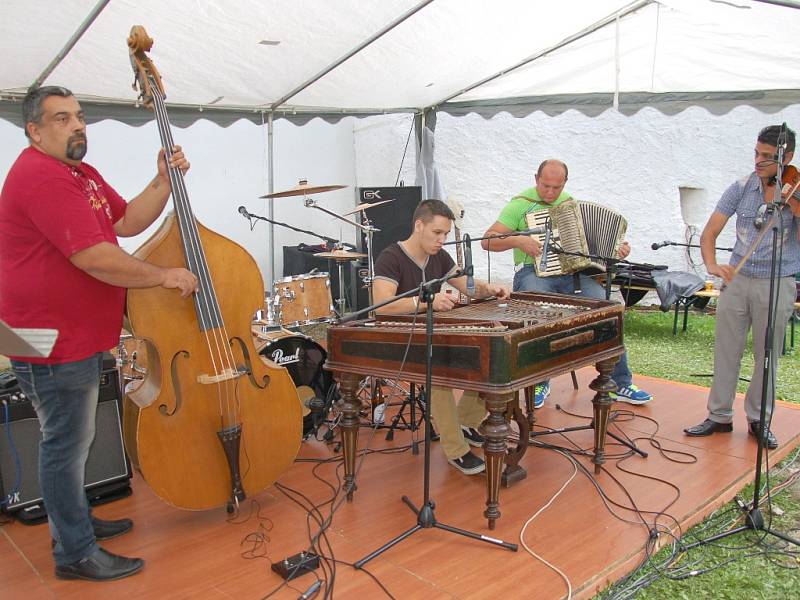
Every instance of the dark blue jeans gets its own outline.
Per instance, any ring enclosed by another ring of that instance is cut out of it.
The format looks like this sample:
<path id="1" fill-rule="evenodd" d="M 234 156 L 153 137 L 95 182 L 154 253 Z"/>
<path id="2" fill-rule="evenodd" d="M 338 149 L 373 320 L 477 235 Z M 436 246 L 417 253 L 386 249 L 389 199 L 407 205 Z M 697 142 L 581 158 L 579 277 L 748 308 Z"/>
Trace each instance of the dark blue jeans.
<path id="1" fill-rule="evenodd" d="M 92 519 L 85 491 L 85 466 L 95 434 L 96 413 L 103 354 L 99 353 L 87 359 L 68 363 L 46 365 L 12 361 L 12 366 L 22 390 L 30 399 L 37 414 L 42 434 L 39 450 L 39 480 L 52 537 L 56 542 L 53 552 L 56 565 L 65 565 L 89 556 L 97 547 L 92 525 Z"/>
<path id="2" fill-rule="evenodd" d="M 533 266 L 525 266 L 516 273 L 513 282 L 513 290 L 564 294 L 569 295 L 575 294 L 574 279 L 572 275 L 564 275 L 548 277 L 538 277 Z M 627 358 L 627 351 L 621 355 L 612 372 L 612 378 L 618 387 L 629 386 L 632 382 L 632 374 L 629 368 Z M 605 299 L 605 288 L 592 278 L 585 275 L 580 275 L 581 295 L 588 298 Z"/>

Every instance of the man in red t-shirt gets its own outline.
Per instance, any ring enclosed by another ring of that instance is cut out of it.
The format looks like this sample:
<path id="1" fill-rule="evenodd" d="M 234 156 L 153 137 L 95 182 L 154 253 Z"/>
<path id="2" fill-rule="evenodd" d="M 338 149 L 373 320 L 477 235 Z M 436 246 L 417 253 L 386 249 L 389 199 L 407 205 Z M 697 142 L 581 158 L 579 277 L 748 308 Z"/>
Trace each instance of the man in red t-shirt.
<path id="1" fill-rule="evenodd" d="M 25 133 L 30 143 L 8 172 L 0 197 L 0 318 L 14 328 L 54 328 L 60 332 L 50 355 L 44 358 L 9 357 L 21 388 L 35 407 L 42 431 L 39 456 L 39 480 L 49 520 L 57 577 L 71 579 L 106 580 L 123 578 L 142 569 L 143 560 L 115 555 L 99 547 L 96 541 L 125 533 L 133 527 L 131 520 L 105 521 L 92 517 L 84 491 L 85 465 L 95 431 L 95 419 L 103 352 L 118 344 L 125 301 L 125 288 L 166 287 L 187 297 L 197 290 L 197 278 L 187 269 L 158 267 L 132 257 L 119 247 L 116 236 L 128 237 L 142 232 L 160 215 L 171 192 L 167 163 L 162 149 L 157 160 L 158 175 L 128 204 L 91 166 L 82 162 L 88 148 L 83 110 L 68 89 L 50 85 L 29 92 L 22 104 Z M 186 171 L 190 165 L 177 145 L 168 166 Z"/>

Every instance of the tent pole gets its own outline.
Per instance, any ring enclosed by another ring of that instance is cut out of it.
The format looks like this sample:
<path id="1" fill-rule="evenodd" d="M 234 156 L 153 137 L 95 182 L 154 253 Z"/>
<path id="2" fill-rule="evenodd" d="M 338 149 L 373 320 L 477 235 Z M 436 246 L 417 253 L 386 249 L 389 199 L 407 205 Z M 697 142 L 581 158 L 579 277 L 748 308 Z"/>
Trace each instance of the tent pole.
<path id="1" fill-rule="evenodd" d="M 800 5 L 797 1 L 781 0 L 755 0 L 753 1 L 758 2 L 796 9 L 800 9 Z"/>
<path id="2" fill-rule="evenodd" d="M 622 17 L 654 2 L 656 0 L 637 0 L 584 29 L 537 53 L 505 69 L 487 77 L 436 102 L 431 106 L 439 106 L 457 97 L 511 72 L 576 41 L 600 29 Z"/>
<path id="3" fill-rule="evenodd" d="M 88 29 L 100 13 L 111 0 L 100 0 L 97 4 L 76 30 L 62 49 L 30 86 L 28 90 L 33 90 L 39 88 L 60 63 L 67 55 L 82 36 Z"/>
<path id="4" fill-rule="evenodd" d="M 269 259 L 269 281 L 268 285 L 271 297 L 274 292 L 275 270 L 275 252 L 274 229 L 274 199 L 269 197 L 268 202 L 268 213 L 270 221 L 268 230 L 269 232 L 269 243 L 268 247 Z M 268 194 L 274 193 L 274 132 L 273 113 L 271 110 L 268 114 L 267 128 L 268 132 Z"/>

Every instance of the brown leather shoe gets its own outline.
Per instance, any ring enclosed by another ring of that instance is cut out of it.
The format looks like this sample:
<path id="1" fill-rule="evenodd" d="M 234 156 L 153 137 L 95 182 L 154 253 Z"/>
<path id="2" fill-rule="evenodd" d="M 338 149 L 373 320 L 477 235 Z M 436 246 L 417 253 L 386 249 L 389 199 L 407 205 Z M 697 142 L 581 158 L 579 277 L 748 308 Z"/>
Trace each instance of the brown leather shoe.
<path id="1" fill-rule="evenodd" d="M 731 423 L 719 423 L 707 418 L 703 423 L 689 428 L 684 429 L 685 435 L 698 437 L 703 436 L 708 436 L 714 433 L 721 432 L 730 432 L 734 429 Z"/>

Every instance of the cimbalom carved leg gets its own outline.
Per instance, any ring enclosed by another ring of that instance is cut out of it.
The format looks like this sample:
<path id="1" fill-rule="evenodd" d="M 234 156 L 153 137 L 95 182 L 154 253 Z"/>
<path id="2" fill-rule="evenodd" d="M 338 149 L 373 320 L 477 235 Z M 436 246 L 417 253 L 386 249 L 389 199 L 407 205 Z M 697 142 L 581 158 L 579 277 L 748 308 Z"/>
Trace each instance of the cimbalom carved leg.
<path id="1" fill-rule="evenodd" d="M 340 422 L 342 432 L 344 467 L 344 487 L 348 501 L 352 501 L 353 493 L 357 488 L 355 481 L 355 462 L 357 451 L 357 444 L 359 428 L 359 412 L 360 404 L 357 397 L 357 392 L 360 376 L 349 373 L 337 373 L 340 384 L 340 390 L 342 398 L 342 418 Z"/>
<path id="2" fill-rule="evenodd" d="M 529 432 L 533 432 L 536 421 L 534 403 L 535 405 L 535 386 L 529 386 L 524 389 L 524 393 L 526 412 L 528 423 L 528 428 Z"/>
<path id="3" fill-rule="evenodd" d="M 484 452 L 486 465 L 487 491 L 486 509 L 484 515 L 488 521 L 489 530 L 494 530 L 496 520 L 500 517 L 499 504 L 499 494 L 502 470 L 506 454 L 506 442 L 510 429 L 505 417 L 506 406 L 517 396 L 513 393 L 507 394 L 487 394 L 483 395 L 489 415 L 481 427 L 481 434 L 485 437 Z"/>
<path id="4" fill-rule="evenodd" d="M 611 377 L 614 366 L 619 358 L 614 358 L 598 362 L 595 366 L 599 374 L 589 385 L 590 389 L 596 392 L 593 401 L 594 431 L 594 456 L 592 460 L 595 466 L 595 474 L 599 473 L 602 465 L 605 461 L 604 449 L 607 430 L 609 412 L 612 401 L 608 393 L 616 392 L 617 386 Z"/>
<path id="5" fill-rule="evenodd" d="M 528 418 L 520 407 L 517 393 L 515 393 L 511 402 L 506 406 L 506 419 L 509 424 L 512 420 L 517 423 L 519 434 L 518 441 L 515 448 L 508 448 L 505 460 L 505 468 L 502 474 L 501 482 L 504 487 L 510 487 L 512 484 L 527 478 L 527 471 L 518 464 L 524 456 L 529 445 L 529 423 Z"/>

